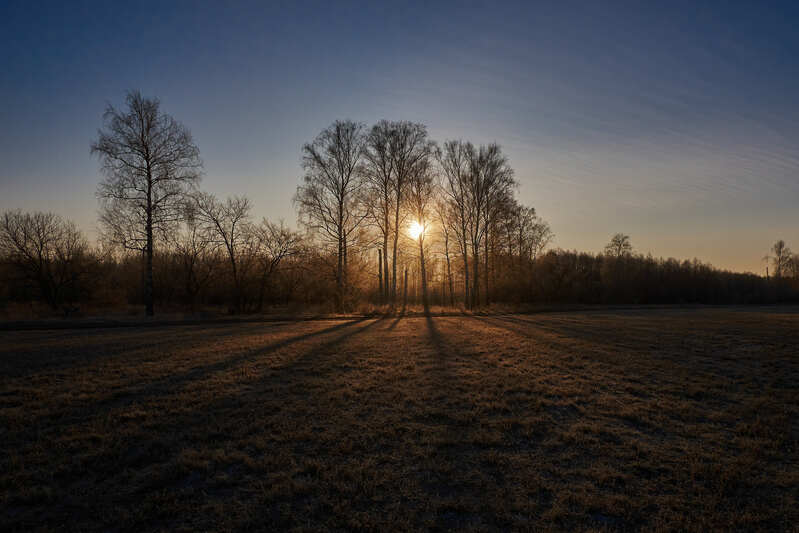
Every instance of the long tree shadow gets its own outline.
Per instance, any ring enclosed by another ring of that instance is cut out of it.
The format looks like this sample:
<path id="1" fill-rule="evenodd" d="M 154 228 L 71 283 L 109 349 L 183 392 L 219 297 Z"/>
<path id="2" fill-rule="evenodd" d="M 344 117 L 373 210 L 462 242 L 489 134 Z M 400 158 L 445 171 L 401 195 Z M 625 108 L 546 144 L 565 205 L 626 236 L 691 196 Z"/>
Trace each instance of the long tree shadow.
<path id="1" fill-rule="evenodd" d="M 173 373 L 138 386 L 129 386 L 112 394 L 100 401 L 58 412 L 58 418 L 66 421 L 89 414 L 95 415 L 105 413 L 113 409 L 142 403 L 173 394 L 182 387 L 191 382 L 202 380 L 231 369 L 236 366 L 254 360 L 291 345 L 348 328 L 368 319 L 360 318 L 354 320 L 284 339 L 213 363 L 197 366 L 180 373 Z M 54 415 L 50 414 L 42 418 L 51 420 Z M 350 335 L 344 334 L 344 338 Z"/>
<path id="2" fill-rule="evenodd" d="M 539 342 L 544 346 L 555 348 L 559 353 L 566 354 L 573 352 L 575 347 L 574 341 L 580 341 L 580 337 L 571 337 L 552 328 L 543 327 L 536 323 L 504 316 L 469 316 L 468 318 L 488 326 L 504 330 L 523 338 L 534 340 Z"/>
<path id="3" fill-rule="evenodd" d="M 623 328 L 616 327 L 612 328 L 605 323 L 601 321 L 602 316 L 594 316 L 589 320 L 584 319 L 576 321 L 572 319 L 559 318 L 555 320 L 542 321 L 506 315 L 491 317 L 495 320 L 507 322 L 523 326 L 530 330 L 537 330 L 564 337 L 589 342 L 595 345 L 604 345 L 614 348 L 629 348 L 634 339 L 646 339 L 636 344 L 649 346 L 649 339 L 655 338 L 665 330 L 654 324 L 641 326 L 625 323 Z M 636 335 L 629 335 L 630 331 Z"/>
<path id="4" fill-rule="evenodd" d="M 236 327 L 229 325 L 206 327 L 188 326 L 184 327 L 118 328 L 109 328 L 98 330 L 77 330 L 76 334 L 55 335 L 47 342 L 27 343 L 23 338 L 13 343 L 9 342 L 0 349 L 0 370 L 3 378 L 25 378 L 44 372 L 48 373 L 65 372 L 73 374 L 83 369 L 91 369 L 99 362 L 105 364 L 120 362 L 125 366 L 132 366 L 144 362 L 163 360 L 164 353 L 191 346 L 207 346 L 212 342 L 228 338 L 234 330 L 238 336 L 248 332 L 259 332 L 264 330 L 264 325 L 246 324 Z M 269 327 L 282 324 L 270 322 Z"/>
<path id="5" fill-rule="evenodd" d="M 322 375 L 326 372 L 335 371 L 336 365 L 342 363 L 345 355 L 334 350 L 348 340 L 357 335 L 361 334 L 387 320 L 388 316 L 382 316 L 359 328 L 348 331 L 307 351 L 287 364 L 272 370 L 275 378 L 279 379 L 288 375 L 295 375 L 299 372 L 307 372 L 308 366 L 319 367 L 312 373 L 316 376 Z M 354 325 L 368 319 L 361 319 L 350 324 Z"/>
<path id="6" fill-rule="evenodd" d="M 320 380 L 327 374 L 336 371 L 336 365 L 342 362 L 343 355 L 337 352 L 337 348 L 352 338 L 372 328 L 386 318 L 375 319 L 357 329 L 348 329 L 370 319 L 363 318 L 288 339 L 219 363 L 228 363 L 223 366 L 218 363 L 210 366 L 216 374 L 231 368 L 237 363 L 243 363 L 256 360 L 261 357 L 280 348 L 289 346 L 300 341 L 346 329 L 344 332 L 323 343 L 314 345 L 295 358 L 282 365 L 266 369 L 265 374 L 237 379 L 237 385 L 249 385 L 246 395 L 251 399 L 259 399 L 271 392 L 276 384 L 285 387 L 303 387 L 305 381 L 311 379 Z M 184 412 L 180 413 L 179 418 L 197 416 L 203 417 L 216 414 L 222 409 L 245 402 L 241 391 L 215 394 L 212 401 L 204 404 L 202 411 Z M 134 398 L 135 403 L 148 401 L 160 396 L 176 392 L 173 386 L 171 391 L 161 387 L 155 393 Z M 181 381 L 188 381 L 188 375 L 182 375 Z M 170 383 L 166 377 L 162 382 Z M 194 421 L 187 425 L 192 426 Z"/>
<path id="7" fill-rule="evenodd" d="M 392 322 L 387 329 L 387 331 L 393 331 L 403 317 L 403 315 L 398 315 Z"/>
<path id="8" fill-rule="evenodd" d="M 459 374 L 458 364 L 464 364 L 465 355 L 443 335 L 432 315 L 428 311 L 425 315 L 426 332 L 433 349 L 428 372 L 429 395 L 436 402 L 429 408 L 426 422 L 431 424 L 432 432 L 430 439 L 432 468 L 425 473 L 426 480 L 422 482 L 422 490 L 428 493 L 431 499 L 439 501 L 433 518 L 436 529 L 449 530 L 475 527 L 482 523 L 490 522 L 489 518 L 475 511 L 479 507 L 478 503 L 484 495 L 472 476 L 463 474 L 479 470 L 480 455 L 484 452 L 474 444 L 480 432 L 479 422 L 476 418 L 477 405 L 466 384 Z"/>

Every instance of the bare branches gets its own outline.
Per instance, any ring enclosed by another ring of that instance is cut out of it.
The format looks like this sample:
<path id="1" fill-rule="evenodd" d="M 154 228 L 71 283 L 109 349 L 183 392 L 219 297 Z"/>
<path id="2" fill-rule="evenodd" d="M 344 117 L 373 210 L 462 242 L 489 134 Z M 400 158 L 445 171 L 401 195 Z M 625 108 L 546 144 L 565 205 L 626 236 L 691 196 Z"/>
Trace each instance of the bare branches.
<path id="1" fill-rule="evenodd" d="M 605 247 L 605 254 L 612 257 L 619 258 L 631 255 L 633 250 L 629 235 L 621 233 L 615 233 L 611 240 Z"/>
<path id="2" fill-rule="evenodd" d="M 193 195 L 191 204 L 198 220 L 204 223 L 213 242 L 224 248 L 231 267 L 231 272 L 234 284 L 234 311 L 241 312 L 244 306 L 244 292 L 243 281 L 252 264 L 252 249 L 255 245 L 251 228 L 251 205 L 248 198 L 236 196 L 227 198 L 223 203 L 210 194 L 201 192 Z"/>
<path id="3" fill-rule="evenodd" d="M 301 220 L 308 228 L 319 234 L 326 243 L 335 246 L 337 261 L 336 273 L 337 293 L 337 309 L 343 309 L 345 293 L 347 289 L 347 253 L 349 237 L 360 225 L 367 214 L 358 200 L 364 172 L 363 159 L 366 139 L 363 125 L 350 121 L 337 121 L 318 135 L 314 141 L 303 146 L 304 184 L 298 187 L 294 202 L 298 205 Z"/>
<path id="4" fill-rule="evenodd" d="M 786 244 L 784 240 L 780 239 L 771 247 L 770 254 L 765 256 L 764 259 L 770 262 L 773 268 L 773 274 L 775 278 L 779 279 L 791 273 L 796 270 L 796 259 L 793 255 L 790 249 Z"/>
<path id="5" fill-rule="evenodd" d="M 158 99 L 145 99 L 137 90 L 127 94 L 125 111 L 118 110 L 109 105 L 104 114 L 104 128 L 98 131 L 98 138 L 91 146 L 91 153 L 98 156 L 105 179 L 98 186 L 97 195 L 101 203 L 100 223 L 103 228 L 102 235 L 110 241 L 127 249 L 137 249 L 145 252 L 146 260 L 145 304 L 148 316 L 153 314 L 152 264 L 154 249 L 154 234 L 167 235 L 182 218 L 185 195 L 199 182 L 202 167 L 199 152 L 188 129 L 167 114 L 161 113 Z"/>
<path id="6" fill-rule="evenodd" d="M 15 269 L 21 280 L 34 284 L 38 289 L 43 299 L 54 309 L 58 309 L 59 305 L 65 301 L 74 300 L 80 283 L 87 272 L 84 258 L 87 252 L 88 246 L 85 239 L 73 222 L 66 221 L 53 213 L 10 211 L 4 213 L 0 222 L 0 255 Z"/>

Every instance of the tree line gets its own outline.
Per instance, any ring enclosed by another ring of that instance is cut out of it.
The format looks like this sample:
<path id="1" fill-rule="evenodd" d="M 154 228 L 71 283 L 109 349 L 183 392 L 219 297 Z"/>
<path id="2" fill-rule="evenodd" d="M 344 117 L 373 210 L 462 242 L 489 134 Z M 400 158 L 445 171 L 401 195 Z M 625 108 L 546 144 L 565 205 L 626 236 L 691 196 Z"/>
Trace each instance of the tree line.
<path id="1" fill-rule="evenodd" d="M 602 254 L 595 254 L 549 249 L 554 234 L 533 208 L 518 203 L 513 169 L 499 144 L 478 145 L 462 140 L 433 141 L 422 123 L 383 120 L 371 126 L 348 120 L 336 121 L 300 148 L 303 173 L 294 198 L 300 230 L 265 219 L 255 220 L 250 199 L 239 195 L 221 199 L 199 188 L 204 166 L 189 129 L 162 110 L 159 101 L 131 91 L 123 108 L 108 107 L 90 152 L 98 158 L 103 178 L 98 187 L 100 237 L 92 246 L 73 223 L 51 213 L 7 211 L 0 222 L 0 304 L 39 302 L 68 313 L 83 307 L 115 307 L 140 303 L 148 316 L 154 314 L 156 305 L 195 311 L 207 307 L 226 307 L 231 313 L 262 312 L 274 306 L 325 306 L 342 313 L 366 304 L 390 311 L 411 304 L 475 308 L 496 303 L 574 302 L 587 303 L 764 303 L 796 299 L 799 294 L 799 259 L 779 240 L 768 255 L 770 276 L 725 272 L 699 262 L 657 259 L 634 253 L 627 234 L 614 235 Z"/>

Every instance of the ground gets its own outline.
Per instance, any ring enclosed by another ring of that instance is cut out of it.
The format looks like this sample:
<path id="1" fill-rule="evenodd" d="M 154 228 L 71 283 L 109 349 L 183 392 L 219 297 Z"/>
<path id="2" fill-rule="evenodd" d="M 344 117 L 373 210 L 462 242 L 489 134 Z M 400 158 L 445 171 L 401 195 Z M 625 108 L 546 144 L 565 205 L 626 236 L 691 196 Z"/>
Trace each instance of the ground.
<path id="1" fill-rule="evenodd" d="M 326 530 L 795 530 L 799 519 L 799 314 L 795 309 L 742 309 L 590 311 L 525 315 L 346 319 L 287 322 L 0 332 L 0 529 L 142 531 L 267 529 Z"/>

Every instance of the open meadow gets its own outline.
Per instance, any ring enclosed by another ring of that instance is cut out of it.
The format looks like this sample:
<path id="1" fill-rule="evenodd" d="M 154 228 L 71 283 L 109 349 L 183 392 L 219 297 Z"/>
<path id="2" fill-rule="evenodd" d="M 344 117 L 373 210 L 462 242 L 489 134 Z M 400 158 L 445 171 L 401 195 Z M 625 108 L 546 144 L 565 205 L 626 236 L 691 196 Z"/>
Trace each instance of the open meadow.
<path id="1" fill-rule="evenodd" d="M 738 530 L 791 531 L 799 521 L 799 312 L 791 308 L 606 310 L 518 315 L 403 317 L 0 332 L 0 529 L 138 531 L 279 529 L 310 530 Z"/>

